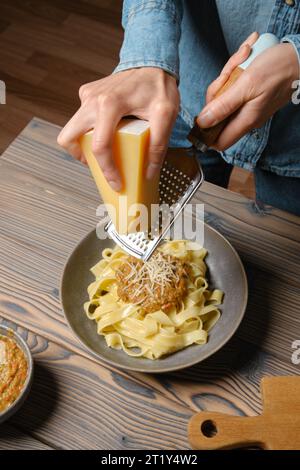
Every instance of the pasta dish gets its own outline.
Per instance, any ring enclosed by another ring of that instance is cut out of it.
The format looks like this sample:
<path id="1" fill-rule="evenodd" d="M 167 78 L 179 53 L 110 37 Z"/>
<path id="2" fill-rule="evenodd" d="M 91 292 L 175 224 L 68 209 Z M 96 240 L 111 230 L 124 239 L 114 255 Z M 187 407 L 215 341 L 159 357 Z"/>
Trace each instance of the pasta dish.
<path id="1" fill-rule="evenodd" d="M 207 251 L 195 243 L 182 240 L 164 242 L 146 263 L 128 255 L 118 247 L 103 249 L 102 258 L 91 270 L 96 279 L 88 287 L 89 301 L 84 304 L 84 309 L 88 319 L 96 321 L 98 334 L 104 336 L 108 346 L 117 349 L 123 349 L 129 356 L 142 357 L 154 360 L 183 349 L 193 344 L 204 345 L 208 339 L 208 333 L 221 316 L 218 306 L 222 303 L 223 293 L 219 289 L 209 290 L 206 275 L 207 268 L 205 262 Z"/>

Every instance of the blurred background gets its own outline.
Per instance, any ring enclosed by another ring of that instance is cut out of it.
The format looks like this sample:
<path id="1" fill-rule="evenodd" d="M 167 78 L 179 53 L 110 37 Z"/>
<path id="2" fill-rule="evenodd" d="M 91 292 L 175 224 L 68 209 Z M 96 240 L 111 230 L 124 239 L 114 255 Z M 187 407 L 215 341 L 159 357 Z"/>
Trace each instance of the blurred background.
<path id="1" fill-rule="evenodd" d="M 111 73 L 118 62 L 118 55 L 123 35 L 121 20 L 122 0 L 0 0 L 0 79 L 6 83 L 6 105 L 0 105 L 0 155 L 34 115 L 62 126 L 63 126 L 79 106 L 78 90 L 81 84 L 101 78 Z M 230 189 L 243 194 L 251 198 L 255 196 L 252 174 L 244 170 L 235 169 L 230 182 Z"/>

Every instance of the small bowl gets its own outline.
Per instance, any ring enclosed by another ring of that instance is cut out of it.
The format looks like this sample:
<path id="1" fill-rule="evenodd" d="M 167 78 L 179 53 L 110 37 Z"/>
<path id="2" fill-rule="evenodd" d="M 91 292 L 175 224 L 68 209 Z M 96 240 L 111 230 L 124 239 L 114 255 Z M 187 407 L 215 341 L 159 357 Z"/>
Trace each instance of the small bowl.
<path id="1" fill-rule="evenodd" d="M 14 340 L 23 352 L 26 358 L 28 366 L 27 377 L 22 390 L 17 399 L 6 409 L 0 413 L 0 424 L 11 417 L 22 405 L 26 399 L 30 390 L 32 382 L 33 376 L 33 359 L 29 348 L 27 344 L 20 335 L 10 328 L 0 324 L 0 336 L 7 336 Z"/>

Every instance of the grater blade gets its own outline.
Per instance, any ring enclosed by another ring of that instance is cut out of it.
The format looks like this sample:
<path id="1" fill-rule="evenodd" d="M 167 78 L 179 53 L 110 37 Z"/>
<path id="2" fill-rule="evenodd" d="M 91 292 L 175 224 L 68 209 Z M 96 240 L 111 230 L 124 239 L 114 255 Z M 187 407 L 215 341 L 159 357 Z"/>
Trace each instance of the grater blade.
<path id="1" fill-rule="evenodd" d="M 172 216 L 166 225 L 158 224 L 154 234 L 149 234 L 142 232 L 131 233 L 127 235 L 119 235 L 111 221 L 105 228 L 108 234 L 126 253 L 144 261 L 148 260 L 164 237 L 168 232 L 179 215 L 201 185 L 204 178 L 200 164 L 193 152 L 193 148 L 190 149 L 169 149 L 163 166 L 161 170 L 159 186 L 160 198 L 160 206 L 164 205 L 173 206 Z"/>

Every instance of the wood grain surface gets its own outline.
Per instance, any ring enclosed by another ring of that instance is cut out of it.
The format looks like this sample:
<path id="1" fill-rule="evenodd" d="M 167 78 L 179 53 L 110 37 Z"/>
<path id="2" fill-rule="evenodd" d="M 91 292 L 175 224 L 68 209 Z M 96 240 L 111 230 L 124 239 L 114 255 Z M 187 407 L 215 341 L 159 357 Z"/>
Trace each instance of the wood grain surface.
<path id="1" fill-rule="evenodd" d="M 0 435 L 1 445 L 0 449 L 11 450 L 53 450 L 53 448 L 44 443 L 40 440 L 38 440 L 33 437 L 27 432 L 25 433 L 20 429 L 16 426 L 13 426 L 9 423 L 5 422 L 1 424 Z"/>
<path id="2" fill-rule="evenodd" d="M 226 236 L 238 251 L 245 265 L 249 282 L 249 303 L 246 315 L 238 332 L 224 348 L 205 362 L 187 370 L 167 375 L 155 376 L 120 371 L 97 361 L 80 345 L 67 326 L 59 302 L 59 286 L 61 273 L 67 257 L 79 240 L 94 227 L 97 221 L 95 210 L 99 202 L 98 194 L 87 168 L 76 162 L 55 145 L 59 127 L 35 118 L 0 158 L 0 320 L 18 329 L 27 340 L 33 352 L 37 368 L 32 393 L 24 406 L 0 431 L 0 449 L 8 448 L 8 440 L 14 448 L 117 449 L 187 449 L 187 422 L 195 411 L 205 410 L 252 416 L 261 411 L 259 384 L 263 375 L 299 375 L 300 367 L 292 364 L 292 343 L 300 338 L 299 308 L 300 304 L 300 219 L 271 208 L 257 207 L 252 201 L 206 183 L 197 195 L 196 201 L 205 203 L 206 221 Z"/>
<path id="3" fill-rule="evenodd" d="M 86 358 L 82 357 L 47 339 L 19 327 L 19 331 L 31 347 L 35 360 L 35 375 L 33 388 L 27 401 L 19 413 L 11 419 L 10 423 L 43 443 L 58 449 L 130 449 L 135 448 L 158 449 L 171 448 L 176 449 L 188 447 L 187 441 L 186 424 L 188 419 L 192 414 L 191 410 L 168 399 L 162 393 L 158 393 L 147 384 L 147 380 L 138 382 L 115 371 L 104 368 Z M 0 447 L 1 445 L 1 429 L 0 431 Z"/>

